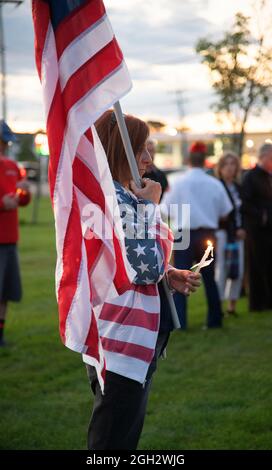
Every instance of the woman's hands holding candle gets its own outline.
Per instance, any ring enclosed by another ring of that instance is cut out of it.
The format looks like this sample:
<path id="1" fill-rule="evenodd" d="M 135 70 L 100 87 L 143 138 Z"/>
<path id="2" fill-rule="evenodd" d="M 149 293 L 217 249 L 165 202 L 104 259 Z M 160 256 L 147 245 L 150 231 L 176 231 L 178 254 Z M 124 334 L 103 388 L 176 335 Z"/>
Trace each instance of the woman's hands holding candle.
<path id="1" fill-rule="evenodd" d="M 202 258 L 200 262 L 190 268 L 191 272 L 193 269 L 195 273 L 199 273 L 202 268 L 207 266 L 213 262 L 214 258 L 213 259 L 213 254 L 214 248 L 211 241 L 209 239 L 207 242 L 207 249 L 206 249 Z M 212 256 L 210 257 L 212 258 L 208 259 L 210 255 Z"/>
<path id="2" fill-rule="evenodd" d="M 170 289 L 173 289 L 178 292 L 183 294 L 188 295 L 192 292 L 195 292 L 201 284 L 201 275 L 197 273 L 194 273 L 189 270 L 182 270 L 174 268 L 168 271 L 167 276 L 168 282 Z"/>

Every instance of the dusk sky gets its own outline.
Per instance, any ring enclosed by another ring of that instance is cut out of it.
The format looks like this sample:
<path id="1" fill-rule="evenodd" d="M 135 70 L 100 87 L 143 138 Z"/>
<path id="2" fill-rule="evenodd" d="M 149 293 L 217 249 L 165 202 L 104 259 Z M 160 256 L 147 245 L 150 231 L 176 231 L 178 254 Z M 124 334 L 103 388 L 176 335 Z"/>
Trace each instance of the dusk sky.
<path id="1" fill-rule="evenodd" d="M 224 129 L 217 124 L 209 107 L 213 100 L 210 81 L 208 72 L 194 52 L 196 41 L 201 37 L 209 35 L 213 38 L 219 37 L 221 32 L 230 26 L 236 11 L 251 12 L 251 0 L 104 0 L 114 30 L 125 57 L 133 82 L 133 89 L 122 102 L 125 111 L 145 118 L 162 120 L 170 125 L 177 125 L 179 121 L 178 110 L 175 101 L 175 90 L 180 89 L 184 91 L 185 124 L 195 132 L 211 132 Z M 33 31 L 30 4 L 30 0 L 25 0 L 24 4 L 18 8 L 8 5 L 3 7 L 7 57 L 8 89 L 8 122 L 17 131 L 31 132 L 44 127 L 41 87 L 35 69 L 33 43 Z M 271 113 L 267 110 L 261 118 L 251 118 L 248 130 L 272 130 Z"/>

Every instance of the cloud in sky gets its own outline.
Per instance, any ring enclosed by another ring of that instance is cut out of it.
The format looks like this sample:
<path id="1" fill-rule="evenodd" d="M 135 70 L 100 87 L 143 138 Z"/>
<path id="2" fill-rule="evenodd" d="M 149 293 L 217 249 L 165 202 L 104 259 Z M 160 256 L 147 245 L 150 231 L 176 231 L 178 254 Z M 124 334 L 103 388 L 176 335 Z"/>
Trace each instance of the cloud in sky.
<path id="1" fill-rule="evenodd" d="M 193 123 L 195 118 L 198 128 L 201 124 L 201 115 L 206 123 L 212 96 L 208 72 L 200 63 L 194 51 L 194 47 L 198 38 L 207 35 L 218 35 L 222 29 L 229 24 L 235 12 L 240 8 L 246 12 L 248 8 L 248 0 L 185 0 L 112 0 L 105 0 L 106 7 L 115 32 L 125 56 L 134 84 L 133 90 L 123 101 L 124 110 L 141 116 L 174 122 L 178 120 L 178 115 L 174 92 L 175 88 L 186 90 L 184 107 L 188 122 Z M 30 0 L 26 0 L 18 9 L 7 5 L 3 8 L 6 41 L 8 82 L 8 106 L 10 123 L 19 130 L 28 127 L 30 131 L 36 121 L 38 129 L 43 121 L 43 112 L 41 91 L 35 68 L 32 25 Z"/>

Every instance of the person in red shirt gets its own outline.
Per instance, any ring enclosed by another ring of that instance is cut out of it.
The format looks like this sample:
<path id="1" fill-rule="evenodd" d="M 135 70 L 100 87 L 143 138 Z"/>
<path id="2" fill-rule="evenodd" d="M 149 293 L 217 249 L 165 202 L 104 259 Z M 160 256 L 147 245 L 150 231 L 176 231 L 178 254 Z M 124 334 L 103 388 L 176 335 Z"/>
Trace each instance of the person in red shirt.
<path id="1" fill-rule="evenodd" d="M 22 296 L 22 292 L 19 267 L 17 249 L 18 235 L 18 206 L 28 204 L 31 197 L 27 181 L 23 179 L 17 164 L 6 156 L 5 156 L 9 142 L 15 141 L 15 136 L 4 121 L 0 119 L 0 347 L 6 344 L 4 338 L 4 328 L 7 311 L 7 307 L 8 301 L 20 301 Z"/>

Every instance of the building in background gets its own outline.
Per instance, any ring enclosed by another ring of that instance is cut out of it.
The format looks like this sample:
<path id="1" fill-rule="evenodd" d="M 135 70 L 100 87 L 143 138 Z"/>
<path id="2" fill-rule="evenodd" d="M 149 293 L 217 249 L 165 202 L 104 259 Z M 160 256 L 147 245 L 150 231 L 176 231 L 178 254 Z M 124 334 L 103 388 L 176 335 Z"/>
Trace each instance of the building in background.
<path id="1" fill-rule="evenodd" d="M 161 169 L 168 171 L 173 171 L 181 168 L 186 165 L 186 155 L 182 154 L 185 147 L 189 148 L 192 143 L 197 140 L 201 140 L 206 144 L 208 151 L 208 155 L 206 163 L 207 168 L 213 168 L 224 151 L 233 150 L 233 134 L 200 134 L 186 133 L 186 142 L 184 142 L 185 134 L 181 133 L 174 129 L 170 130 L 162 128 L 159 132 L 151 129 L 151 137 L 157 142 L 157 150 L 155 158 L 155 164 Z M 272 132 L 247 133 L 244 141 L 244 145 L 242 161 L 242 168 L 247 169 L 255 166 L 257 159 L 258 150 L 264 142 L 272 143 Z"/>
<path id="2" fill-rule="evenodd" d="M 206 145 L 208 150 L 207 168 L 213 168 L 224 151 L 233 149 L 233 134 L 196 134 L 188 132 L 180 132 L 176 129 L 163 124 L 154 126 L 149 123 L 151 130 L 151 137 L 155 140 L 157 147 L 155 162 L 156 166 L 168 172 L 174 171 L 186 166 L 186 150 L 194 141 L 199 140 L 203 141 Z M 39 157 L 44 168 L 43 174 L 47 174 L 48 156 L 48 145 L 45 133 L 40 131 L 35 134 L 16 134 L 17 138 L 17 143 L 12 145 L 10 149 L 10 156 L 20 162 L 37 162 L 37 158 Z M 244 142 L 244 148 L 242 160 L 242 167 L 246 169 L 254 167 L 256 163 L 258 150 L 264 142 L 272 143 L 272 132 L 247 133 Z M 31 167 L 31 165 L 25 165 Z"/>

